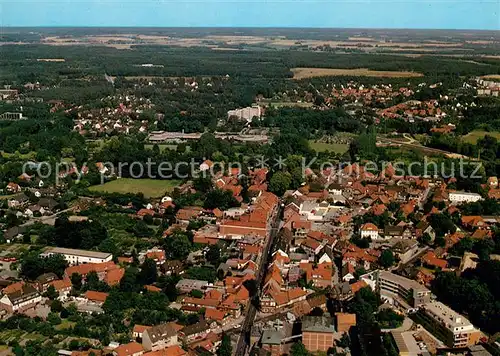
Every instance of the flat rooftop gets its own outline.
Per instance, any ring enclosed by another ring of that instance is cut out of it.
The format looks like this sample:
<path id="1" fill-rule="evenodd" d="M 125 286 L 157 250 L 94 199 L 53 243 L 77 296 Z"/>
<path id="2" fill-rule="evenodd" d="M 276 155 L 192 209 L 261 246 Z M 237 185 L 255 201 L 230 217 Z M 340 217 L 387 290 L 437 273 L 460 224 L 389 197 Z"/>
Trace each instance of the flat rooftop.
<path id="1" fill-rule="evenodd" d="M 335 331 L 333 318 L 321 316 L 322 317 L 314 316 L 306 316 L 302 318 L 302 331 L 311 332 L 335 333 Z"/>
<path id="2" fill-rule="evenodd" d="M 449 194 L 457 194 L 469 196 L 480 196 L 480 194 L 476 193 L 461 191 L 452 191 L 454 192 L 449 192 Z"/>
<path id="3" fill-rule="evenodd" d="M 446 305 L 438 301 L 434 301 L 429 303 L 424 304 L 424 309 L 439 318 L 441 322 L 443 322 L 451 328 L 460 327 L 468 327 L 473 328 L 473 326 L 469 320 Z"/>
<path id="4" fill-rule="evenodd" d="M 400 332 L 392 331 L 391 333 L 393 337 L 397 347 L 400 354 L 404 354 L 410 356 L 416 356 L 420 354 L 420 349 L 414 337 L 412 332 Z"/>
<path id="5" fill-rule="evenodd" d="M 104 259 L 108 258 L 108 257 L 112 256 L 112 254 L 103 252 L 83 250 L 78 249 L 62 248 L 58 247 L 54 247 L 46 250 L 43 254 L 43 255 L 54 254 L 71 255 L 84 257 Z"/>
<path id="6" fill-rule="evenodd" d="M 406 289 L 412 289 L 417 292 L 430 292 L 431 291 L 424 286 L 413 280 L 397 275 L 387 271 L 381 270 L 379 272 L 379 278 L 381 278 L 398 284 L 402 286 Z"/>

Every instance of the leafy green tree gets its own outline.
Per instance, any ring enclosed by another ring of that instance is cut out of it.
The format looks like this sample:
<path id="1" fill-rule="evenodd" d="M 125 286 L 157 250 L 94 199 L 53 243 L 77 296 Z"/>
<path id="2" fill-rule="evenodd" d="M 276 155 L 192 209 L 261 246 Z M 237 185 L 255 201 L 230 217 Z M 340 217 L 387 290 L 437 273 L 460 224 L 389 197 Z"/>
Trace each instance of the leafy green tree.
<path id="1" fill-rule="evenodd" d="M 62 303 L 58 300 L 53 300 L 51 303 L 51 312 L 56 313 L 62 313 L 60 312 L 64 309 Z"/>
<path id="2" fill-rule="evenodd" d="M 222 210 L 226 210 L 230 208 L 239 206 L 241 205 L 235 198 L 230 190 L 213 189 L 208 192 L 205 196 L 204 204 L 203 206 L 208 209 L 213 209 L 218 208 Z"/>
<path id="3" fill-rule="evenodd" d="M 377 313 L 376 318 L 382 328 L 397 328 L 401 326 L 403 322 L 404 318 L 404 316 L 397 313 L 391 309 L 386 308 Z"/>
<path id="4" fill-rule="evenodd" d="M 210 245 L 208 251 L 207 251 L 205 256 L 208 262 L 214 266 L 218 266 L 220 262 L 221 258 L 221 250 L 219 246 L 217 245 Z"/>
<path id="5" fill-rule="evenodd" d="M 359 267 L 355 269 L 354 276 L 358 281 L 360 277 L 361 276 L 367 273 L 367 272 L 363 267 Z"/>
<path id="6" fill-rule="evenodd" d="M 203 298 L 203 294 L 204 295 L 202 291 L 194 289 L 194 290 L 191 291 L 190 294 L 193 298 Z"/>
<path id="7" fill-rule="evenodd" d="M 75 272 L 70 277 L 72 285 L 75 290 L 81 290 L 82 288 L 82 276 L 79 274 Z"/>
<path id="8" fill-rule="evenodd" d="M 169 238 L 165 239 L 165 244 L 164 249 L 169 259 L 176 259 L 185 260 L 192 248 L 192 245 L 186 234 L 186 233 L 179 231 L 175 231 Z"/>
<path id="9" fill-rule="evenodd" d="M 219 346 L 216 351 L 216 355 L 219 356 L 231 356 L 232 354 L 232 348 L 230 336 L 224 333 L 222 337 L 221 343 Z"/>
<path id="10" fill-rule="evenodd" d="M 290 174 L 286 172 L 277 172 L 272 175 L 269 185 L 269 190 L 274 193 L 278 196 L 282 196 L 285 192 L 290 186 L 292 180 Z"/>
<path id="11" fill-rule="evenodd" d="M 440 213 L 436 214 L 431 215 L 429 220 L 432 227 L 438 236 L 443 236 L 447 234 L 448 233 L 453 233 L 456 231 L 456 227 L 449 215 Z"/>
<path id="12" fill-rule="evenodd" d="M 344 333 L 340 339 L 336 343 L 336 345 L 342 348 L 345 348 L 350 347 L 351 341 L 349 336 L 348 333 Z"/>
<path id="13" fill-rule="evenodd" d="M 385 268 L 391 267 L 394 263 L 395 262 L 395 258 L 393 252 L 390 250 L 384 250 L 381 254 L 378 261 L 382 267 L 383 266 Z"/>
<path id="14" fill-rule="evenodd" d="M 44 296 L 50 299 L 50 300 L 54 300 L 59 297 L 59 294 L 55 289 L 53 285 L 50 285 L 47 289 L 44 294 Z"/>
<path id="15" fill-rule="evenodd" d="M 158 277 L 157 267 L 156 266 L 156 262 L 152 259 L 148 258 L 147 257 L 141 266 L 140 271 L 138 275 L 138 282 L 141 283 L 145 285 L 149 285 L 155 283 Z"/>
<path id="16" fill-rule="evenodd" d="M 292 346 L 290 351 L 290 355 L 293 356 L 308 356 L 309 354 L 309 353 L 302 342 L 295 342 Z"/>
<path id="17" fill-rule="evenodd" d="M 57 325 L 61 324 L 61 320 L 59 316 L 56 313 L 50 312 L 47 318 L 47 321 L 52 325 Z"/>
<path id="18" fill-rule="evenodd" d="M 51 272 L 54 273 L 60 277 L 62 277 L 66 268 L 68 265 L 67 261 L 64 258 L 64 256 L 58 254 L 46 257 L 42 257 L 37 253 L 30 253 L 22 258 L 21 265 L 21 275 L 30 280 L 34 280 L 35 279 L 42 274 Z"/>
<path id="19" fill-rule="evenodd" d="M 216 270 L 212 268 L 204 267 L 191 267 L 185 272 L 186 278 L 196 279 L 201 280 L 207 281 L 211 283 L 215 282 L 216 278 Z"/>

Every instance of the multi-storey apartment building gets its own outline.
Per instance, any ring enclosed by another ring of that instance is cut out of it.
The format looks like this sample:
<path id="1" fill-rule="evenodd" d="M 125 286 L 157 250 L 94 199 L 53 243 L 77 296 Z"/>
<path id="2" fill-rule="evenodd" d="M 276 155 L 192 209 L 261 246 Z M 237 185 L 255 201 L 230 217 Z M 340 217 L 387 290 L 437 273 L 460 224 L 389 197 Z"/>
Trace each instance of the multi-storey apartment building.
<path id="1" fill-rule="evenodd" d="M 388 300 L 393 304 L 404 309 L 416 308 L 421 306 L 426 303 L 430 302 L 431 298 L 431 291 L 422 285 L 415 281 L 392 273 L 387 271 L 379 270 L 361 276 L 361 279 L 367 283 L 373 290 L 379 291 L 382 298 Z"/>
<path id="2" fill-rule="evenodd" d="M 421 307 L 421 311 L 420 315 L 432 325 L 434 326 L 431 331 L 448 346 L 454 348 L 464 348 L 476 344 L 479 340 L 480 334 L 480 330 L 476 329 L 470 321 L 460 314 L 456 312 L 446 305 L 438 301 L 434 301 L 425 304 Z"/>

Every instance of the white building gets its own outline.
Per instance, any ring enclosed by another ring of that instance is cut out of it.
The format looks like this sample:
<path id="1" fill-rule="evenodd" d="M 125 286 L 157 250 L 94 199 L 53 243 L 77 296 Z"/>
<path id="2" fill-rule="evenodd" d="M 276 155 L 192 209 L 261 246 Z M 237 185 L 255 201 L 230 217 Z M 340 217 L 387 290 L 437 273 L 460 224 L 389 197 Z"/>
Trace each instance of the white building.
<path id="1" fill-rule="evenodd" d="M 472 193 L 460 191 L 456 191 L 454 192 L 450 192 L 449 195 L 449 199 L 451 203 L 455 203 L 457 204 L 475 202 L 479 201 L 483 199 L 480 194 L 476 193 Z"/>
<path id="2" fill-rule="evenodd" d="M 36 304 L 41 303 L 42 297 L 38 291 L 32 286 L 21 282 L 18 288 L 10 293 L 6 293 L 0 300 L 0 309 L 3 309 L 10 313 L 21 312 L 28 309 L 33 308 Z"/>
<path id="3" fill-rule="evenodd" d="M 59 254 L 63 255 L 70 265 L 73 265 L 89 263 L 102 263 L 107 262 L 112 260 L 113 256 L 111 253 L 106 253 L 102 252 L 74 249 L 54 247 L 48 249 L 40 255 L 43 257 Z"/>
<path id="4" fill-rule="evenodd" d="M 262 110 L 260 106 L 251 106 L 253 107 L 248 107 L 240 109 L 231 110 L 227 112 L 227 115 L 228 119 L 232 117 L 236 117 L 240 120 L 244 120 L 248 122 L 252 121 L 254 117 L 256 117 L 260 119 L 262 115 Z"/>
<path id="5" fill-rule="evenodd" d="M 361 238 L 364 238 L 369 237 L 372 239 L 378 239 L 379 237 L 379 231 L 377 226 L 371 223 L 367 223 L 363 225 L 362 225 L 360 229 Z"/>

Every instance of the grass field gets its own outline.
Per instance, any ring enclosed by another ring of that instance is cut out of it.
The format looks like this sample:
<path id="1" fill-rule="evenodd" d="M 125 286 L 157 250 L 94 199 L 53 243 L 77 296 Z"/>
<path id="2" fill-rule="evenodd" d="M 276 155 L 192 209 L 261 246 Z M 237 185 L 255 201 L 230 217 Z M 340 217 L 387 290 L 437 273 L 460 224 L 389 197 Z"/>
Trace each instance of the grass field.
<path id="1" fill-rule="evenodd" d="M 500 140 L 500 132 L 495 132 L 497 131 L 490 132 L 477 130 L 471 132 L 466 135 L 462 136 L 462 137 L 465 142 L 475 144 L 478 140 L 478 139 L 482 138 L 486 135 L 492 136 L 496 138 L 498 140 Z"/>
<path id="2" fill-rule="evenodd" d="M 329 143 L 319 142 L 314 142 L 314 140 L 310 140 L 309 143 L 311 148 L 318 152 L 330 151 L 331 152 L 343 154 L 344 153 L 348 150 L 349 146 L 348 144 Z"/>
<path id="3" fill-rule="evenodd" d="M 76 323 L 77 322 L 73 322 L 66 319 L 62 319 L 61 322 L 61 324 L 55 326 L 56 331 L 57 330 L 60 330 L 67 329 L 74 326 Z"/>
<path id="4" fill-rule="evenodd" d="M 380 71 L 370 70 L 365 68 L 351 69 L 320 68 L 305 68 L 299 67 L 297 68 L 290 68 L 293 73 L 293 79 L 302 79 L 315 77 L 328 76 L 358 76 L 381 77 L 395 78 L 402 77 L 420 77 L 424 74 L 414 72 L 400 71 Z"/>
<path id="5" fill-rule="evenodd" d="M 106 183 L 102 185 L 93 186 L 89 188 L 92 191 L 112 193 L 143 193 L 145 197 L 154 198 L 161 197 L 167 192 L 171 191 L 174 187 L 178 186 L 180 182 L 177 180 L 166 180 L 144 179 L 121 178 Z"/>

